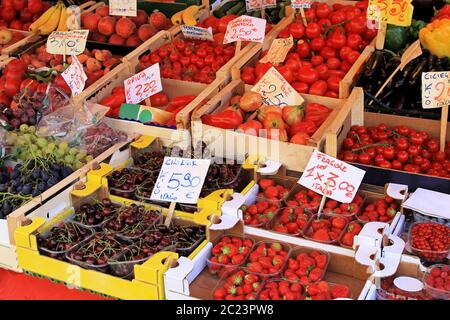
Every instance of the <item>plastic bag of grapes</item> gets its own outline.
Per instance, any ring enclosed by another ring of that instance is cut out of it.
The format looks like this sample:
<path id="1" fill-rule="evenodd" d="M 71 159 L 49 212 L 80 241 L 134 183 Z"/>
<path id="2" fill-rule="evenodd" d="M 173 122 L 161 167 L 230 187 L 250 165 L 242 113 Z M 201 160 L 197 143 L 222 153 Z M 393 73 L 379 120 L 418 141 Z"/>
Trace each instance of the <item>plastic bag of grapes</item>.
<path id="1" fill-rule="evenodd" d="M 117 131 L 113 129 L 103 122 L 102 122 L 88 128 L 87 127 L 81 147 L 81 148 L 85 150 L 87 154 L 90 154 L 96 157 L 108 149 L 115 144 L 127 140 L 127 134 L 122 131 Z"/>

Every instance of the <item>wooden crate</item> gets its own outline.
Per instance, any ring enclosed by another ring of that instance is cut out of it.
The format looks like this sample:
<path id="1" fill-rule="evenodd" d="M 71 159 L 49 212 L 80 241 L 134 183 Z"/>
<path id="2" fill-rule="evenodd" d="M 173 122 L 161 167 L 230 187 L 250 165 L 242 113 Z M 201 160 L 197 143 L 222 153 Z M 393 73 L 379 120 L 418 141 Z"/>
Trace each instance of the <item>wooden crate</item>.
<path id="1" fill-rule="evenodd" d="M 279 24 L 280 26 L 270 32 L 270 37 L 266 37 L 264 43 L 256 45 L 247 53 L 235 63 L 231 69 L 232 80 L 241 80 L 240 73 L 246 66 L 254 66 L 261 58 L 262 53 L 270 48 L 271 45 L 281 31 L 283 29 L 297 18 L 294 14 L 287 17 Z M 367 46 L 361 53 L 358 59 L 340 82 L 339 87 L 339 98 L 344 99 L 348 97 L 356 83 L 357 78 L 361 71 L 364 65 L 374 50 L 373 46 L 376 40 L 376 37 L 369 46 Z M 353 5 L 352 1 L 321 1 L 330 4 L 336 3 L 349 4 Z"/>
<path id="2" fill-rule="evenodd" d="M 308 145 L 300 145 L 272 140 L 248 135 L 232 131 L 205 125 L 201 121 L 201 117 L 206 114 L 213 114 L 219 112 L 224 109 L 231 97 L 235 95 L 241 95 L 245 92 L 250 90 L 251 86 L 245 86 L 243 82 L 239 80 L 234 80 L 229 84 L 212 99 L 202 107 L 194 112 L 192 118 L 192 129 L 191 131 L 194 145 L 199 141 L 212 142 L 216 149 L 216 154 L 225 156 L 229 158 L 243 159 L 248 155 L 257 155 L 282 162 L 289 170 L 302 171 L 306 166 L 313 152 L 317 149 L 329 154 L 328 145 L 328 136 L 336 136 L 340 128 L 334 120 L 339 114 L 343 113 L 348 114 L 353 106 L 357 105 L 363 108 L 363 103 L 362 90 L 354 90 L 348 99 L 337 99 L 307 95 L 303 95 L 307 104 L 313 102 L 325 105 L 333 110 L 327 119 L 311 138 Z"/>
<path id="3" fill-rule="evenodd" d="M 108 196 L 108 191 L 95 176 L 88 176 L 84 183 L 84 189 L 80 190 L 70 187 L 60 194 L 57 200 L 52 199 L 50 203 L 35 210 L 30 224 L 19 228 L 15 232 L 17 257 L 20 267 L 26 272 L 30 272 L 63 282 L 68 285 L 93 291 L 120 299 L 164 299 L 164 288 L 163 275 L 172 261 L 178 259 L 178 254 L 174 252 L 162 251 L 155 254 L 144 263 L 134 266 L 135 275 L 133 279 L 127 280 L 108 274 L 84 268 L 40 254 L 37 243 L 37 235 L 45 232 L 62 221 L 68 220 L 77 206 L 94 198 L 98 199 Z M 189 259 L 200 270 L 204 268 L 203 262 L 206 255 L 211 249 L 208 239 L 204 239 L 189 256 L 183 259 Z M 195 224 L 209 227 L 209 214 L 206 210 L 193 214 L 191 219 L 186 219 L 180 216 L 181 212 L 175 211 L 174 220 L 179 224 Z M 167 209 L 148 205 L 146 209 L 161 210 L 162 214 L 167 214 Z M 47 210 L 53 210 L 53 215 L 49 218 Z M 117 199 L 110 198 L 117 203 Z M 59 207 L 58 211 L 52 209 Z"/>
<path id="4" fill-rule="evenodd" d="M 399 125 L 405 125 L 418 131 L 425 131 L 429 133 L 431 137 L 439 139 L 440 133 L 440 121 L 394 115 L 376 113 L 368 112 L 364 112 L 364 106 L 357 104 L 352 109 L 341 112 L 335 119 L 336 122 L 332 124 L 331 130 L 340 130 L 338 134 L 327 140 L 329 154 L 335 157 L 341 152 L 342 148 L 343 142 L 352 125 L 356 125 L 375 126 L 381 123 L 385 123 L 389 127 L 393 127 Z M 365 180 L 370 179 L 367 183 L 381 185 L 375 181 L 380 181 L 405 184 L 409 186 L 412 191 L 419 187 L 425 188 L 446 193 L 450 190 L 450 179 L 439 177 L 434 177 L 423 174 L 409 173 L 402 171 L 391 169 L 386 169 L 368 165 L 356 164 L 361 168 L 367 171 Z M 446 141 L 450 141 L 450 131 L 447 125 L 446 136 Z M 361 90 L 359 87 L 354 90 Z"/>
<path id="5" fill-rule="evenodd" d="M 25 37 L 18 41 L 5 48 L 1 49 L 0 53 L 3 55 L 10 56 L 12 55 L 18 50 L 24 46 L 28 44 L 33 43 L 41 39 L 40 35 L 36 35 L 31 32 L 21 30 L 9 29 L 11 32 L 15 32 L 22 33 Z"/>

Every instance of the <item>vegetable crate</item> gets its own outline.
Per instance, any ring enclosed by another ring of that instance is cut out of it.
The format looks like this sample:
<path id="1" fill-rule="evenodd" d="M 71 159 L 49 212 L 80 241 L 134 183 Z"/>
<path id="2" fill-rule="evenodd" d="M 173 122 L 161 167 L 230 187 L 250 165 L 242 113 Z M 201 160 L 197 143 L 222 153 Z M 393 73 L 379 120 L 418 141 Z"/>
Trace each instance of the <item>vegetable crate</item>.
<path id="1" fill-rule="evenodd" d="M 404 125 L 418 131 L 427 131 L 431 137 L 439 139 L 441 133 L 440 131 L 441 125 L 440 121 L 377 113 L 365 112 L 361 104 L 357 104 L 350 110 L 340 113 L 335 119 L 336 123 L 332 125 L 341 128 L 338 134 L 328 141 L 329 143 L 328 148 L 329 154 L 335 157 L 341 152 L 344 140 L 350 130 L 352 125 L 376 126 L 381 123 L 385 124 L 389 127 L 394 127 L 400 125 Z M 422 174 L 382 168 L 368 165 L 354 164 L 367 172 L 365 178 L 365 182 L 377 185 L 383 185 L 386 181 L 408 185 L 412 191 L 419 187 L 446 193 L 450 188 L 450 179 Z M 443 137 L 446 141 L 450 141 L 450 131 L 448 128 Z"/>
<path id="2" fill-rule="evenodd" d="M 75 188 L 68 188 L 56 197 L 33 212 L 33 217 L 31 223 L 16 230 L 15 235 L 17 245 L 16 249 L 19 265 L 25 272 L 40 275 L 78 288 L 90 290 L 98 293 L 121 299 L 164 299 L 164 291 L 163 276 L 172 260 L 178 260 L 178 253 L 170 251 L 161 251 L 157 252 L 144 262 L 131 265 L 135 275 L 130 279 L 98 271 L 86 265 L 81 266 L 44 255 L 38 246 L 37 237 L 46 235 L 49 230 L 63 221 L 70 220 L 76 208 L 95 199 L 102 199 L 109 196 L 107 188 L 101 184 L 99 177 L 88 174 L 87 179 L 84 184 Z M 209 224 L 208 218 L 210 214 L 206 209 L 191 215 L 190 219 L 180 218 L 180 212 L 176 211 L 172 220 L 175 224 L 204 226 L 206 229 Z M 195 268 L 201 270 L 203 266 L 203 258 L 211 248 L 206 238 L 185 258 L 194 264 Z M 149 210 L 157 210 L 167 215 L 167 210 L 156 206 L 145 206 Z M 122 203 L 116 199 L 112 199 L 113 203 L 130 205 L 131 202 Z M 117 274 L 111 266 L 110 272 Z M 83 245 L 82 241 L 77 245 Z M 70 249 L 75 249 L 76 245 Z"/>
<path id="3" fill-rule="evenodd" d="M 255 45 L 254 47 L 234 64 L 231 70 L 232 80 L 241 80 L 241 71 L 247 66 L 254 67 L 261 58 L 263 52 L 269 49 L 272 43 L 278 36 L 282 30 L 297 19 L 295 13 L 290 15 L 289 15 L 280 22 L 275 29 L 271 31 L 270 36 L 266 36 L 264 43 Z M 345 76 L 339 83 L 339 98 L 341 99 L 348 98 L 352 91 L 352 90 L 356 83 L 358 76 L 362 69 L 364 63 L 374 50 L 373 45 L 376 39 L 372 40 L 372 44 L 367 46 L 361 53 L 359 57 Z M 323 1 L 330 5 L 337 3 L 348 5 L 354 5 L 354 1 Z"/>
<path id="4" fill-rule="evenodd" d="M 2 267 L 18 271 L 15 249 L 14 230 L 24 224 L 26 219 L 33 216 L 36 209 L 50 200 L 54 198 L 56 194 L 68 186 L 73 184 L 81 179 L 95 164 L 106 160 L 110 158 L 118 151 L 130 143 L 132 139 L 131 138 L 127 141 L 118 143 L 101 154 L 93 160 L 44 192 L 40 195 L 31 199 L 31 200 L 7 216 L 6 220 L 0 220 L 0 233 L 1 237 L 0 246 L 0 267 Z"/>
<path id="5" fill-rule="evenodd" d="M 258 229 L 251 233 L 243 229 L 242 221 L 230 216 L 221 216 L 219 224 L 213 224 L 210 228 L 210 240 L 214 243 L 224 236 L 235 236 L 251 240 L 255 243 L 262 241 L 282 243 L 283 249 L 290 251 L 291 256 L 304 252 L 307 253 L 314 251 L 318 251 L 328 256 L 328 265 L 324 280 L 330 283 L 338 283 L 347 285 L 350 289 L 352 299 L 367 300 L 373 299 L 370 293 L 372 282 L 366 266 L 361 265 L 354 260 L 354 252 L 347 249 L 335 247 L 330 251 L 326 250 L 319 244 L 311 242 L 307 244 L 299 243 L 296 238 L 279 236 L 275 237 Z M 214 289 L 220 286 L 224 280 L 209 271 L 207 266 L 197 277 L 192 274 L 192 265 L 185 259 L 179 259 L 178 266 L 169 268 L 165 275 L 165 284 L 166 298 L 170 300 L 195 300 L 202 299 L 209 300 L 214 299 Z M 231 275 L 237 268 L 235 267 L 230 270 Z M 272 275 L 272 279 L 281 275 Z M 211 259 L 211 252 L 208 258 Z M 212 264 L 208 262 L 209 267 Z"/>
<path id="6" fill-rule="evenodd" d="M 363 97 L 362 90 L 354 90 L 348 99 L 337 99 L 308 95 L 302 95 L 306 103 L 314 102 L 324 105 L 333 110 L 325 121 L 309 140 L 308 145 L 302 145 L 279 141 L 245 134 L 208 125 L 202 123 L 201 116 L 209 114 L 215 114 L 225 109 L 230 99 L 236 95 L 241 95 L 245 92 L 250 91 L 251 87 L 246 85 L 240 80 L 233 80 L 212 99 L 193 113 L 192 118 L 192 134 L 194 145 L 199 141 L 203 141 L 210 145 L 213 145 L 216 155 L 227 155 L 228 158 L 244 159 L 248 155 L 256 155 L 281 162 L 290 170 L 302 172 L 306 166 L 312 154 L 316 149 L 329 154 L 328 145 L 328 137 L 337 135 L 341 126 L 335 120 L 339 114 L 343 113 L 348 114 L 356 104 L 362 107 L 363 101 Z M 252 119 L 257 115 L 252 114 Z"/>
<path id="7" fill-rule="evenodd" d="M 216 214 L 220 214 L 220 209 L 223 202 L 234 192 L 245 194 L 253 187 L 253 168 L 240 167 L 236 176 L 232 181 L 225 184 L 223 188 L 219 186 L 214 188 L 214 190 L 205 189 L 205 195 L 199 198 L 196 205 L 178 204 L 178 208 L 185 212 L 196 212 L 200 208 L 204 208 Z M 88 173 L 92 176 L 103 177 L 112 176 L 113 171 L 119 171 L 125 168 L 138 168 L 133 166 L 135 158 L 141 154 L 147 152 L 162 152 L 164 147 L 180 147 L 184 150 L 190 150 L 190 145 L 184 148 L 183 144 L 177 144 L 172 141 L 164 139 L 147 136 L 141 136 L 137 141 L 133 143 L 129 149 L 125 150 L 112 161 L 108 164 L 102 164 L 101 168 L 97 170 L 93 170 Z M 153 190 L 153 185 L 149 179 L 145 181 L 142 185 L 136 188 L 139 194 L 132 195 L 133 192 L 127 192 L 109 185 L 106 179 L 102 182 L 110 188 L 110 192 L 114 194 L 113 199 L 117 199 L 122 202 L 130 201 L 134 196 L 136 201 L 143 203 L 154 203 L 147 194 Z M 156 168 L 153 177 L 157 178 L 160 168 Z M 157 204 L 161 206 L 169 206 L 168 202 L 165 203 L 159 202 Z M 231 183 L 238 186 L 234 189 L 230 189 Z M 192 216 L 188 213 L 186 217 Z M 192 156 L 189 152 L 187 156 Z"/>

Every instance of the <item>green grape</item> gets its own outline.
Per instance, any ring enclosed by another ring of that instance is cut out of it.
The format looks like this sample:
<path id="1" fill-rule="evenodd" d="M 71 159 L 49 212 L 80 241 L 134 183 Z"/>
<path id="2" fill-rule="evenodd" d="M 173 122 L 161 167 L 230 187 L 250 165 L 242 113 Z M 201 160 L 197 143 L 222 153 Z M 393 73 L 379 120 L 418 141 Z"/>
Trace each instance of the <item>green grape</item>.
<path id="1" fill-rule="evenodd" d="M 10 132 L 8 132 L 6 139 L 6 143 L 9 145 L 15 145 L 17 141 L 18 137 L 16 133 Z"/>
<path id="2" fill-rule="evenodd" d="M 35 154 L 37 150 L 38 151 L 39 148 L 37 147 L 39 146 L 32 144 L 34 145 L 30 145 L 29 147 L 30 151 L 34 152 Z"/>
<path id="3" fill-rule="evenodd" d="M 73 165 L 74 169 L 77 170 L 84 166 L 84 164 L 77 160 L 76 160 Z"/>
<path id="4" fill-rule="evenodd" d="M 28 132 L 29 128 L 27 124 L 21 124 L 19 128 L 20 132 L 25 133 L 29 132 L 29 130 Z"/>
<path id="5" fill-rule="evenodd" d="M 36 142 L 37 146 L 38 146 L 42 149 L 45 149 L 46 148 L 48 143 L 47 139 L 41 137 L 39 138 L 38 138 Z"/>
<path id="6" fill-rule="evenodd" d="M 54 151 L 56 147 L 56 145 L 52 142 L 48 144 L 47 147 L 47 151 L 50 151 L 47 153 L 50 153 Z"/>
<path id="7" fill-rule="evenodd" d="M 27 133 L 23 134 L 22 136 L 28 144 L 29 143 L 31 142 L 31 135 Z"/>
<path id="8" fill-rule="evenodd" d="M 64 151 L 60 149 L 56 149 L 56 150 L 55 154 L 58 159 L 60 159 L 64 158 L 65 153 Z"/>
<path id="9" fill-rule="evenodd" d="M 43 155 L 42 151 L 40 150 L 38 150 L 34 152 L 35 157 L 42 157 Z"/>
<path id="10" fill-rule="evenodd" d="M 64 161 L 69 164 L 72 164 L 74 162 L 75 158 L 71 155 L 67 155 L 64 157 Z"/>
<path id="11" fill-rule="evenodd" d="M 78 149 L 77 149 L 73 147 L 74 148 L 70 148 L 69 153 L 69 154 L 74 156 L 78 153 Z"/>
<path id="12" fill-rule="evenodd" d="M 92 155 L 88 155 L 88 157 L 87 155 L 85 159 L 86 163 L 92 161 L 94 159 Z"/>
<path id="13" fill-rule="evenodd" d="M 16 141 L 16 145 L 20 146 L 24 146 L 28 143 L 27 142 L 23 136 L 19 136 L 17 140 Z"/>
<path id="14" fill-rule="evenodd" d="M 62 150 L 67 150 L 69 148 L 67 143 L 66 142 L 62 142 L 59 144 L 59 148 Z"/>
<path id="15" fill-rule="evenodd" d="M 36 127 L 34 126 L 29 126 L 28 131 L 28 132 L 33 133 L 37 132 L 36 131 Z"/>
<path id="16" fill-rule="evenodd" d="M 76 159 L 79 160 L 81 160 L 85 158 L 87 154 L 86 153 L 86 152 L 82 150 L 81 149 L 77 155 L 76 154 Z"/>

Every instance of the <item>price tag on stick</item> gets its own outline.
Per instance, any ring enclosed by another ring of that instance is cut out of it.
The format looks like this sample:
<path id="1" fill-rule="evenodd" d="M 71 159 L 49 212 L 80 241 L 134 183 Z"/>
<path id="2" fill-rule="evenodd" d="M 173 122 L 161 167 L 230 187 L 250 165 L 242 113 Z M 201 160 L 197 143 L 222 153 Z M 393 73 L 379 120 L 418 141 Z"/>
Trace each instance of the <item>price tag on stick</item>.
<path id="1" fill-rule="evenodd" d="M 283 63 L 289 51 L 292 47 L 294 44 L 292 34 L 289 38 L 285 38 L 275 39 L 272 43 L 267 54 L 259 61 L 263 63 L 270 62 L 275 65 L 282 63 Z"/>
<path id="2" fill-rule="evenodd" d="M 47 52 L 51 54 L 74 55 L 78 55 L 84 52 L 86 45 L 87 38 L 90 30 L 74 30 L 66 32 L 59 31 L 55 31 L 50 34 L 47 40 L 46 48 Z"/>
<path id="3" fill-rule="evenodd" d="M 260 42 L 261 43 L 264 41 L 266 24 L 266 20 L 254 17 L 243 15 L 229 22 L 227 28 L 224 38 L 224 44 L 240 41 Z"/>
<path id="4" fill-rule="evenodd" d="M 109 14 L 113 16 L 129 16 L 136 17 L 137 15 L 137 0 L 109 0 Z"/>
<path id="5" fill-rule="evenodd" d="M 439 108 L 450 104 L 450 71 L 445 71 L 441 72 L 422 72 L 422 107 L 425 109 L 435 108 Z"/>
<path id="6" fill-rule="evenodd" d="M 263 98 L 263 103 L 266 105 L 276 105 L 280 107 L 291 105 L 300 105 L 305 101 L 302 97 L 283 77 L 274 67 L 271 67 L 266 73 L 251 90 L 251 91 L 259 93 Z"/>
<path id="7" fill-rule="evenodd" d="M 170 157 L 165 157 L 164 161 L 157 180 L 152 191 L 151 199 L 157 201 L 164 201 L 171 202 L 171 207 L 175 208 L 175 203 L 186 203 L 195 204 L 199 198 L 204 182 L 207 173 L 210 165 L 210 159 L 194 159 Z M 169 209 L 169 216 L 171 214 Z"/>
<path id="8" fill-rule="evenodd" d="M 126 98 L 126 102 L 129 104 L 138 104 L 142 101 L 159 92 L 162 91 L 162 85 L 160 75 L 160 71 L 159 64 L 157 63 L 148 68 L 133 76 L 125 80 L 124 83 Z"/>
<path id="9" fill-rule="evenodd" d="M 313 191 L 340 202 L 346 203 L 350 203 L 356 195 L 365 173 L 365 171 L 322 153 L 315 150 L 308 163 L 298 183 Z"/>
<path id="10" fill-rule="evenodd" d="M 75 55 L 72 55 L 72 62 L 70 66 L 61 74 L 63 78 L 66 82 L 70 88 L 73 96 L 76 96 L 82 92 L 84 88 L 87 77 L 85 73 L 82 65 L 79 61 Z"/>
<path id="11" fill-rule="evenodd" d="M 180 27 L 183 34 L 185 38 L 188 38 L 201 40 L 214 41 L 213 35 L 211 27 L 207 28 L 203 28 L 195 26 L 193 26 L 181 25 Z"/>

